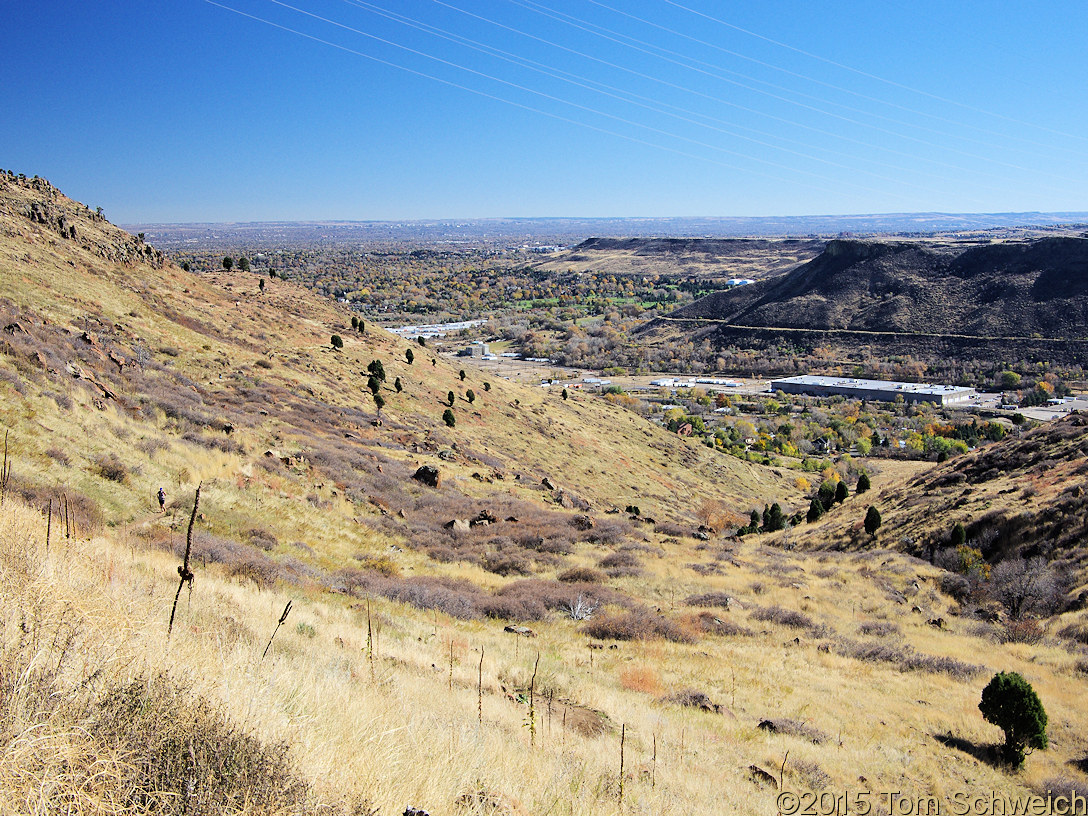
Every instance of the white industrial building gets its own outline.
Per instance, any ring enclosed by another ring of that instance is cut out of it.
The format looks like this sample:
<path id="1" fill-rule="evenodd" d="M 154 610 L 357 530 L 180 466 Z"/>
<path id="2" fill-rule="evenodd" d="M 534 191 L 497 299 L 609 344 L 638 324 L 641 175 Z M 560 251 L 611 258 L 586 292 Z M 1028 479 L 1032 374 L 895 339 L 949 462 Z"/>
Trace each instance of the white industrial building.
<path id="1" fill-rule="evenodd" d="M 900 397 L 907 403 L 926 402 L 947 406 L 969 403 L 976 395 L 975 389 L 948 385 L 917 383 L 806 375 L 771 381 L 771 389 L 775 391 L 781 390 L 785 393 L 823 397 L 839 395 L 861 399 L 894 402 Z"/>

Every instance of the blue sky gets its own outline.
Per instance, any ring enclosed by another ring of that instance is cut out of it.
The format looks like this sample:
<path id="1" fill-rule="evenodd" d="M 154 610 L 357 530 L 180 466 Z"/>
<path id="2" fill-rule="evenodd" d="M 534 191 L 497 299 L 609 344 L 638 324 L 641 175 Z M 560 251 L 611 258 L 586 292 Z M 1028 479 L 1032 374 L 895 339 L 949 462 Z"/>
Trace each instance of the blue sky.
<path id="1" fill-rule="evenodd" d="M 1088 18 L 1081 3 L 869 0 L 858 2 L 643 0 L 180 0 L 167 2 L 3 3 L 0 12 L 5 41 L 0 53 L 0 167 L 45 177 L 117 222 L 596 216 L 778 215 L 925 211 L 972 212 L 1088 210 Z"/>

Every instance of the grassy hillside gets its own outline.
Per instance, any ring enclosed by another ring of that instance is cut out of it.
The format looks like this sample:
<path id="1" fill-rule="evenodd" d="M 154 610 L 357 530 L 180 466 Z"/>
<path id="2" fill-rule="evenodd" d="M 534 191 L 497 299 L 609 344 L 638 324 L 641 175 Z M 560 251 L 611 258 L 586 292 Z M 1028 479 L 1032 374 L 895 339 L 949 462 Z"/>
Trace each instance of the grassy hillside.
<path id="1" fill-rule="evenodd" d="M 786 476 L 717 454 L 604 401 L 499 381 L 489 383 L 430 354 L 380 331 L 353 332 L 348 313 L 289 284 L 238 272 L 192 276 L 43 182 L 0 178 L 0 423 L 8 436 L 0 522 L 0 810 L 33 813 L 215 812 L 400 814 L 410 805 L 433 814 L 776 813 L 777 782 L 794 791 L 893 790 L 946 798 L 959 791 L 1011 794 L 1086 783 L 1083 698 L 1088 672 L 1084 648 L 1058 632 L 1079 625 L 1075 612 L 1048 621 L 1033 644 L 1001 639 L 998 627 L 960 618 L 941 569 L 902 553 L 788 550 L 765 536 L 725 539 L 717 528 L 774 499 L 795 510 L 806 500 Z M 1019 670 L 1037 689 L 1050 715 L 1051 746 L 1015 775 L 997 765 L 992 748 L 1001 736 L 976 710 L 981 689 L 996 670 Z M 368 364 L 378 359 L 386 372 L 380 421 L 366 384 Z M 201 498 L 193 521 L 192 584 L 178 581 L 197 484 Z M 437 489 L 411 478 L 422 464 L 439 469 Z M 453 390 L 455 428 L 441 421 Z M 169 638 L 166 625 L 179 588 L 177 618 Z M 168 495 L 164 514 L 153 497 L 160 485 Z"/>

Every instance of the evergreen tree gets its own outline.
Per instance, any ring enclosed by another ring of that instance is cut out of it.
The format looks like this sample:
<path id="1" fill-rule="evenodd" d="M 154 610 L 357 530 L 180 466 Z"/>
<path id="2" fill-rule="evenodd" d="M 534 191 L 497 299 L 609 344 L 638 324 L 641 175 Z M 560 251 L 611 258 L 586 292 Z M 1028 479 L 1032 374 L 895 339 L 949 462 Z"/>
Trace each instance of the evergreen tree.
<path id="1" fill-rule="evenodd" d="M 825 510 L 818 498 L 813 497 L 810 503 L 810 506 L 806 515 L 806 521 L 810 523 L 814 522 L 824 515 Z"/>
<path id="2" fill-rule="evenodd" d="M 864 528 L 867 534 L 871 536 L 875 536 L 876 532 L 882 524 L 882 520 L 879 511 L 873 506 L 869 506 L 864 521 Z"/>
<path id="3" fill-rule="evenodd" d="M 234 264 L 233 258 L 229 256 L 224 256 L 222 263 L 223 268 L 228 271 L 232 269 Z"/>
<path id="4" fill-rule="evenodd" d="M 863 493 L 869 490 L 871 486 L 870 477 L 864 472 L 859 476 L 856 488 L 856 492 L 859 494 Z"/>
<path id="5" fill-rule="evenodd" d="M 982 693 L 979 709 L 987 721 L 1001 728 L 1005 733 L 1005 742 L 1002 748 L 1003 758 L 1014 768 L 1019 768 L 1023 765 L 1027 749 L 1046 749 L 1048 745 L 1046 727 L 1048 718 L 1041 702 L 1031 685 L 1017 672 L 1000 672 L 993 677 Z"/>
<path id="6" fill-rule="evenodd" d="M 444 412 L 442 417 L 445 424 L 449 427 L 455 427 L 456 421 L 454 413 L 451 409 L 447 408 Z"/>
<path id="7" fill-rule="evenodd" d="M 447 393 L 447 400 L 450 407 L 454 406 L 455 399 L 455 395 L 452 390 Z"/>
<path id="8" fill-rule="evenodd" d="M 966 541 L 966 532 L 962 522 L 957 522 L 952 529 L 950 539 L 950 543 L 952 547 L 957 548 L 964 546 Z"/>
<path id="9" fill-rule="evenodd" d="M 338 335 L 335 334 L 331 336 L 330 341 L 331 345 L 334 349 L 339 350 L 343 348 L 343 342 L 342 338 Z"/>
<path id="10" fill-rule="evenodd" d="M 407 363 L 411 366 L 414 362 L 414 351 L 410 348 L 406 350 L 405 355 Z"/>
<path id="11" fill-rule="evenodd" d="M 382 382 L 386 382 L 386 374 L 383 365 L 380 360 L 375 359 L 370 362 L 367 367 L 368 372 Z"/>
<path id="12" fill-rule="evenodd" d="M 474 403 L 476 396 L 475 392 L 471 389 L 466 390 L 466 398 L 470 404 Z"/>
<path id="13" fill-rule="evenodd" d="M 380 382 L 375 376 L 371 375 L 368 378 L 367 386 L 371 393 L 377 395 L 380 390 Z"/>
<path id="14" fill-rule="evenodd" d="M 835 495 L 834 498 L 837 503 L 843 503 L 848 496 L 848 489 L 844 481 L 839 481 L 835 491 Z"/>
<path id="15" fill-rule="evenodd" d="M 394 388 L 397 393 L 403 392 L 403 385 L 401 379 L 397 377 L 394 382 Z"/>
<path id="16" fill-rule="evenodd" d="M 466 373 L 463 369 L 459 371 L 459 377 L 462 382 L 466 379 Z"/>

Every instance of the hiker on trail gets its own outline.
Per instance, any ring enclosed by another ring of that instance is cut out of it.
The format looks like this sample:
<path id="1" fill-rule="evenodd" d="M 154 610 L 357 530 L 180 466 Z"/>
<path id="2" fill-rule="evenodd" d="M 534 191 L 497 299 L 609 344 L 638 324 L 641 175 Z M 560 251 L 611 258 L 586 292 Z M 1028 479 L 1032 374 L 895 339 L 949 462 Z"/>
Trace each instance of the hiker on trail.
<path id="1" fill-rule="evenodd" d="M 160 507 L 160 513 L 165 513 L 165 494 L 164 490 L 161 486 L 158 491 L 157 496 Z"/>

